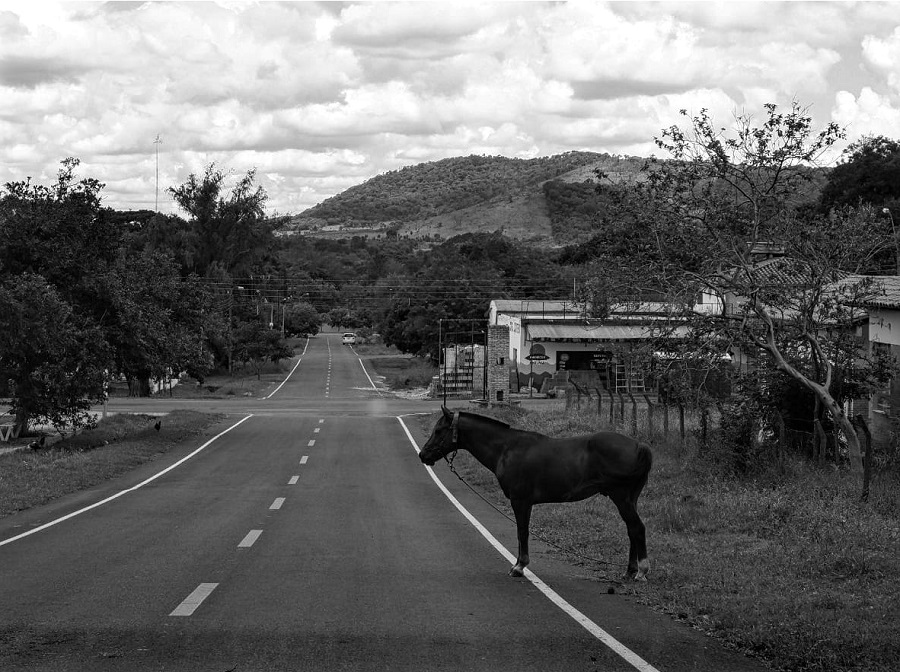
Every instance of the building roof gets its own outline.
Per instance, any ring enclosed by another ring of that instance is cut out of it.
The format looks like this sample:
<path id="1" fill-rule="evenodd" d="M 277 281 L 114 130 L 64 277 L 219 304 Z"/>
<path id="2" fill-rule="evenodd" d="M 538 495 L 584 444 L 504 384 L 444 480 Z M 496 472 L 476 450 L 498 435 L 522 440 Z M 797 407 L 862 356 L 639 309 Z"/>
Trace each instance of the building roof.
<path id="1" fill-rule="evenodd" d="M 650 325 L 602 325 L 578 323 L 528 323 L 526 327 L 529 336 L 532 341 L 542 342 L 565 341 L 611 341 L 646 340 L 652 337 L 654 333 Z M 687 327 L 681 326 L 675 328 L 673 337 L 684 337 L 687 333 Z"/>
<path id="2" fill-rule="evenodd" d="M 585 305 L 569 301 L 517 300 L 498 300 L 492 300 L 492 309 L 498 314 L 531 318 L 551 318 L 580 319 L 584 317 Z M 653 314 L 653 315 L 666 314 L 672 310 L 672 304 L 660 301 L 623 301 L 609 305 L 610 313 L 624 315 Z"/>
<path id="3" fill-rule="evenodd" d="M 561 315 L 578 315 L 582 313 L 584 307 L 571 301 L 533 300 L 518 300 L 494 299 L 491 306 L 499 313 L 510 315 L 517 315 L 521 314 L 536 315 L 556 314 Z"/>
<path id="4" fill-rule="evenodd" d="M 864 301 L 864 305 L 885 308 L 900 308 L 900 276 L 869 276 L 873 279 L 872 296 Z"/>

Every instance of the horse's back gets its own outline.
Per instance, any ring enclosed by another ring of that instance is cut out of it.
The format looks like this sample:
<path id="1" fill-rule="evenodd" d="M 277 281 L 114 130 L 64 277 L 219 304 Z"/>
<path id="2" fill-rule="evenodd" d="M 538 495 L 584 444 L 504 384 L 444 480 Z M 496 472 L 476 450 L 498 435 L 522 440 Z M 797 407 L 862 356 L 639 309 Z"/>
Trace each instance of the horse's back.
<path id="1" fill-rule="evenodd" d="M 610 475 L 615 475 L 623 477 L 646 477 L 652 465 L 652 454 L 648 445 L 628 436 L 613 431 L 601 431 L 587 436 L 587 449 L 593 460 L 599 464 L 598 468 Z"/>

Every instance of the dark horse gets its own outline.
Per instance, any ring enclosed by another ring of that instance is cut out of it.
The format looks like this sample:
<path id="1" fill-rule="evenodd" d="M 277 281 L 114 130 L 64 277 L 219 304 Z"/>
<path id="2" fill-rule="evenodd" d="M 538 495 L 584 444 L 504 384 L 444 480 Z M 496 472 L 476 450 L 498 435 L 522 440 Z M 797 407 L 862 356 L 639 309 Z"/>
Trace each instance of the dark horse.
<path id="1" fill-rule="evenodd" d="M 521 576 L 529 560 L 528 541 L 531 512 L 534 504 L 578 501 L 600 493 L 610 498 L 615 504 L 627 527 L 630 545 L 626 579 L 645 580 L 650 567 L 646 550 L 645 527 L 637 512 L 637 500 L 647 481 L 652 462 L 650 447 L 615 432 L 599 432 L 591 435 L 563 438 L 551 438 L 539 433 L 514 429 L 498 420 L 468 412 L 452 412 L 444 407 L 442 415 L 420 453 L 422 462 L 430 466 L 443 457 L 460 449 L 469 451 L 477 460 L 494 473 L 515 514 L 519 547 L 517 561 L 510 571 L 511 576 Z"/>

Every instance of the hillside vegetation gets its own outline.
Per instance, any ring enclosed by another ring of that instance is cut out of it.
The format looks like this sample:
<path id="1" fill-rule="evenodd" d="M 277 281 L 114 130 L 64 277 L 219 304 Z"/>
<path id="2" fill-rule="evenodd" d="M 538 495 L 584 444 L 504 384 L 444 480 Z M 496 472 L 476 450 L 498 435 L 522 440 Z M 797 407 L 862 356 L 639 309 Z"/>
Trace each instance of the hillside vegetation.
<path id="1" fill-rule="evenodd" d="M 589 216 L 582 212 L 567 226 L 567 212 L 561 213 L 555 202 L 568 200 L 570 191 L 577 200 L 593 200 L 591 192 L 600 170 L 612 184 L 626 183 L 635 178 L 643 163 L 642 159 L 587 152 L 568 152 L 563 154 L 532 159 L 515 159 L 498 156 L 469 156 L 424 163 L 379 175 L 336 195 L 305 211 L 285 224 L 285 230 L 300 230 L 321 235 L 351 235 L 389 233 L 412 238 L 439 240 L 466 233 L 500 231 L 516 239 L 546 242 L 569 243 L 590 229 Z M 547 183 L 552 183 L 553 204 L 547 197 Z"/>
<path id="2" fill-rule="evenodd" d="M 595 237 L 607 235 L 615 197 L 643 178 L 644 158 L 575 151 L 547 157 L 521 160 L 499 156 L 465 156 L 418 164 L 379 175 L 336 195 L 294 217 L 284 218 L 275 225 L 284 232 L 342 238 L 355 236 L 376 237 L 393 236 L 434 243 L 467 233 L 498 232 L 517 240 L 554 247 L 583 243 Z M 828 170 L 816 170 L 791 203 L 796 206 L 817 201 Z"/>

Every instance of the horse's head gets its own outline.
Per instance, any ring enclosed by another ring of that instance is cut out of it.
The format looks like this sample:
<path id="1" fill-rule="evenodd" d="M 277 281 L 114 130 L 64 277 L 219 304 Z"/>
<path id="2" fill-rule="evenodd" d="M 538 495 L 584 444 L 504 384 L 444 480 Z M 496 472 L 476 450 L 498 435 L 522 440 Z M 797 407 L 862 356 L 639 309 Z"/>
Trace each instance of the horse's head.
<path id="1" fill-rule="evenodd" d="M 457 449 L 456 442 L 458 415 L 449 411 L 446 407 L 442 407 L 442 414 L 435 425 L 429 438 L 419 453 L 421 461 L 426 465 L 431 466 L 451 452 Z"/>

